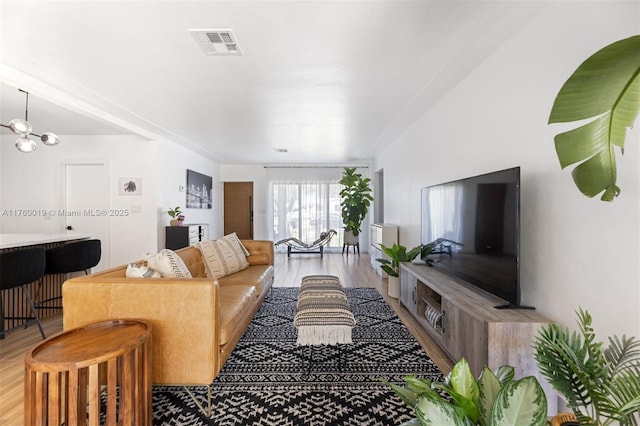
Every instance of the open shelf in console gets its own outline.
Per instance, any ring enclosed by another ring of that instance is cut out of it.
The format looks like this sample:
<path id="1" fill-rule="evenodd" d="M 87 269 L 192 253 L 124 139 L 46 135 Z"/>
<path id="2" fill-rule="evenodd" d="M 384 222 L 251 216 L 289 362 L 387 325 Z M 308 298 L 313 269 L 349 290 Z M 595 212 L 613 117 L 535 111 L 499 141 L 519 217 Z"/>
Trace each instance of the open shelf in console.
<path id="1" fill-rule="evenodd" d="M 418 296 L 417 301 L 417 310 L 418 314 L 422 315 L 422 320 L 426 320 L 427 324 L 440 334 L 444 333 L 443 321 L 444 313 L 442 306 L 442 296 L 429 287 L 424 283 L 419 280 L 417 282 L 417 292 Z"/>

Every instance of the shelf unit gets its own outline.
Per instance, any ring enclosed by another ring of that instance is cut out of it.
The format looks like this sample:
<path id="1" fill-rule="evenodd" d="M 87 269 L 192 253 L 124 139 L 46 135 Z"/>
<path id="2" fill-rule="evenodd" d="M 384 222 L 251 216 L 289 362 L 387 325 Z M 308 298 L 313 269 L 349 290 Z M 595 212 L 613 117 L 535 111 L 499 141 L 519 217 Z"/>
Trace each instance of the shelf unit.
<path id="1" fill-rule="evenodd" d="M 375 260 L 379 258 L 388 258 L 379 247 L 379 244 L 383 244 L 388 247 L 398 243 L 398 226 L 390 224 L 372 224 L 370 227 L 370 247 L 369 251 L 371 264 L 377 274 L 384 278 L 388 275 L 382 271 L 380 263 Z"/>

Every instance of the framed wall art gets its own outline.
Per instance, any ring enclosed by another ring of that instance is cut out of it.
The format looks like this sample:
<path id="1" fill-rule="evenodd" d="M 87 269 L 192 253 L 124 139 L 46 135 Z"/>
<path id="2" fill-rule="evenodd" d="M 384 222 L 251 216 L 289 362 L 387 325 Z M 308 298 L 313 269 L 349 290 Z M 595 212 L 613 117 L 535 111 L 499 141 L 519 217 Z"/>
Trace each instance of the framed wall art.
<path id="1" fill-rule="evenodd" d="M 187 169 L 187 179 L 186 208 L 212 209 L 212 177 L 204 175 L 194 171 Z"/>
<path id="2" fill-rule="evenodd" d="M 118 180 L 118 195 L 135 195 L 137 196 L 142 195 L 143 186 L 141 177 L 120 177 Z"/>

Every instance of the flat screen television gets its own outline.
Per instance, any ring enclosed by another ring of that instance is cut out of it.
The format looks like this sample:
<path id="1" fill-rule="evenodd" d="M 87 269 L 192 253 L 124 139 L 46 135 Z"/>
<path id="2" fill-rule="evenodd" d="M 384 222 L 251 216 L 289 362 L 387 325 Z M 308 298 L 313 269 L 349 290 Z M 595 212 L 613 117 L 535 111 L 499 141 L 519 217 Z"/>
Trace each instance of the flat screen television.
<path id="1" fill-rule="evenodd" d="M 429 265 L 459 278 L 506 301 L 500 308 L 520 308 L 519 252 L 520 220 L 520 168 L 516 167 L 427 187 L 421 189 L 421 243 L 424 248 L 428 246 L 432 248 L 431 254 L 424 250 L 421 256 Z"/>

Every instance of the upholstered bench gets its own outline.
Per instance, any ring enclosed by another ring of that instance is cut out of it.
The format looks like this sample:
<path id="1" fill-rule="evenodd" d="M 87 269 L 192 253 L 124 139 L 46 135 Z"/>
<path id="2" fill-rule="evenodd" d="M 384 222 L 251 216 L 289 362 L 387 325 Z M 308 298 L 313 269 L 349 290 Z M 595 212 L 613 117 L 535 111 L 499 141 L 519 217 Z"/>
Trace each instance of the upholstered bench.
<path id="1" fill-rule="evenodd" d="M 297 330 L 297 346 L 352 344 L 352 329 L 355 324 L 355 319 L 350 309 L 347 298 L 338 277 L 327 275 L 313 275 L 302 278 L 294 324 Z"/>

